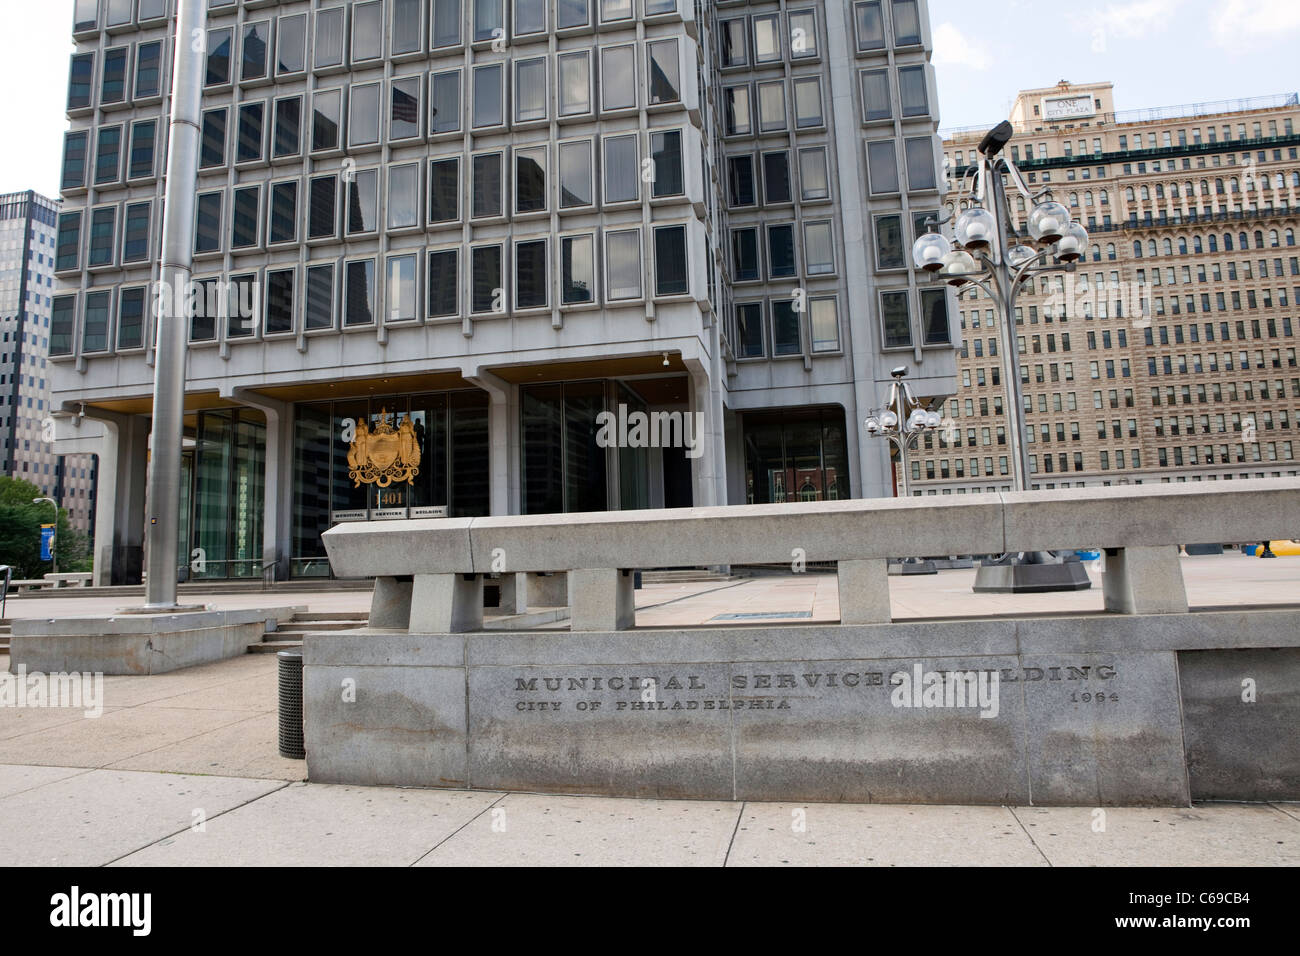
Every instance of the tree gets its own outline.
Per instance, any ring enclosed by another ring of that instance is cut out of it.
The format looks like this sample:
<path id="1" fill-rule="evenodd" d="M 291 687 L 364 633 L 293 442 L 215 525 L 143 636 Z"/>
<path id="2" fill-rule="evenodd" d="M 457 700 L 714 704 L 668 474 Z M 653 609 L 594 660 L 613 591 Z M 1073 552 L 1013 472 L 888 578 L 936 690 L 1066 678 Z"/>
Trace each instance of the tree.
<path id="1" fill-rule="evenodd" d="M 33 498 L 42 496 L 40 489 L 32 483 L 9 477 L 0 477 L 0 564 L 12 565 L 14 578 L 37 578 L 51 570 L 50 562 L 40 559 L 40 525 L 50 523 L 51 509 L 47 502 L 33 503 Z M 84 533 L 69 526 L 65 509 L 59 509 L 56 533 L 56 551 L 61 572 L 89 571 L 88 540 Z"/>

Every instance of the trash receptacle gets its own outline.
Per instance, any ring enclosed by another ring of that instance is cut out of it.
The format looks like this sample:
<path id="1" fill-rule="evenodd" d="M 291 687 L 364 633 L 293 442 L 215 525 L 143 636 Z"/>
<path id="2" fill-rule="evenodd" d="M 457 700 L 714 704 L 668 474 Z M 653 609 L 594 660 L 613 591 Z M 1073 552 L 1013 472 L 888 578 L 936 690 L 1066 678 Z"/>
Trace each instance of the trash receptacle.
<path id="1" fill-rule="evenodd" d="M 277 653 L 278 665 L 278 684 L 279 752 L 281 756 L 291 759 L 305 759 L 302 696 L 302 677 L 303 661 L 301 651 L 281 651 Z"/>

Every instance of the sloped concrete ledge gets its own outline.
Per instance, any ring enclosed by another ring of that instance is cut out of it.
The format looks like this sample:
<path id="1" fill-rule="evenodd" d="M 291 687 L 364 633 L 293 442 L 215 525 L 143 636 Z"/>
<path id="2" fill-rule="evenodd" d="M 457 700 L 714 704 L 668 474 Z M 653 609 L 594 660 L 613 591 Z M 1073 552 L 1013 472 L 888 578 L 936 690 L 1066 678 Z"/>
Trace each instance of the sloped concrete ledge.
<path id="1" fill-rule="evenodd" d="M 13 621 L 10 648 L 10 669 L 49 673 L 88 672 L 109 675 L 144 675 L 157 674 L 244 654 L 250 645 L 261 641 L 268 620 L 285 621 L 306 610 L 305 606 L 277 607 L 154 614 L 131 613 L 104 617 L 78 617 L 23 619 Z"/>

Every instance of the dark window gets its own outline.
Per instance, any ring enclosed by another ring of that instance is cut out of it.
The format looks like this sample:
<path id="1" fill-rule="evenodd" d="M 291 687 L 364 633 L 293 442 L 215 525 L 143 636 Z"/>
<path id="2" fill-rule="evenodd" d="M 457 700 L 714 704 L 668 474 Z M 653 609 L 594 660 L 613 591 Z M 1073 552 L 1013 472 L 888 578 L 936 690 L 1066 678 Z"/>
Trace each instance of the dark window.
<path id="1" fill-rule="evenodd" d="M 221 167 L 225 161 L 227 110 L 223 108 L 208 111 L 203 114 L 200 154 L 200 168 Z"/>
<path id="2" fill-rule="evenodd" d="M 258 237 L 258 223 L 260 212 L 260 186 L 236 188 L 234 192 L 232 211 L 231 249 L 236 249 L 256 246 Z"/>
<path id="3" fill-rule="evenodd" d="M 75 322 L 76 295 L 53 297 L 49 343 L 49 354 L 52 356 L 71 355 Z"/>
<path id="4" fill-rule="evenodd" d="M 656 294 L 661 296 L 685 294 L 689 291 L 687 268 L 686 232 L 684 225 L 655 228 L 655 248 Z"/>
<path id="5" fill-rule="evenodd" d="M 346 263 L 344 320 L 345 326 L 352 326 L 373 324 L 375 305 L 375 259 L 365 259 Z"/>
<path id="6" fill-rule="evenodd" d="M 207 56 L 205 82 L 205 86 L 217 86 L 229 83 L 231 78 L 230 68 L 232 37 L 232 30 L 226 29 L 209 30 L 207 36 Z"/>
<path id="7" fill-rule="evenodd" d="M 472 160 L 472 217 L 477 218 L 499 216 L 503 214 L 502 190 L 502 155 L 498 153 L 475 155 Z"/>
<path id="8" fill-rule="evenodd" d="M 429 202 L 429 222 L 434 223 L 456 221 L 459 217 L 458 203 L 459 199 L 459 162 L 456 158 L 430 161 Z"/>
<path id="9" fill-rule="evenodd" d="M 267 334 L 287 333 L 293 331 L 293 323 L 295 280 L 295 273 L 293 269 L 267 271 L 266 280 L 265 330 Z"/>
<path id="10" fill-rule="evenodd" d="M 101 104 L 118 103 L 125 100 L 128 56 L 128 48 L 117 48 L 105 51 L 101 89 Z"/>
<path id="11" fill-rule="evenodd" d="M 911 347 L 912 337 L 908 304 L 908 296 L 906 292 L 889 292 L 881 294 L 881 318 L 884 335 L 884 344 L 886 348 Z"/>
<path id="12" fill-rule="evenodd" d="M 333 175 L 312 178 L 310 182 L 308 238 L 318 238 L 333 237 L 337 230 L 337 177 Z"/>
<path id="13" fill-rule="evenodd" d="M 420 101 L 421 77 L 393 80 L 391 91 L 389 139 L 396 140 L 412 138 L 420 136 Z"/>
<path id="14" fill-rule="evenodd" d="M 71 60 L 67 105 L 68 111 L 90 107 L 92 100 L 92 87 L 94 72 L 94 54 L 87 53 L 73 56 Z"/>
<path id="15" fill-rule="evenodd" d="M 517 150 L 515 154 L 515 196 L 516 212 L 523 213 L 546 210 L 547 197 L 545 163 L 545 147 L 539 149 Z"/>
<path id="16" fill-rule="evenodd" d="M 306 15 L 295 15 L 282 17 L 278 20 L 276 68 L 278 75 L 302 72 L 305 68 Z"/>
<path id="17" fill-rule="evenodd" d="M 134 179 L 146 178 L 154 176 L 154 162 L 157 120 L 147 120 L 133 123 L 129 165 L 129 178 Z"/>
<path id="18" fill-rule="evenodd" d="M 82 213 L 78 212 L 64 213 L 59 215 L 56 251 L 56 270 L 60 271 L 77 269 L 79 265 Z"/>
<path id="19" fill-rule="evenodd" d="M 195 253 L 215 252 L 219 250 L 221 244 L 222 192 L 212 192 L 198 195 L 197 202 L 195 244 Z"/>
<path id="20" fill-rule="evenodd" d="M 773 355 L 780 356 L 802 354 L 799 314 L 794 307 L 793 301 L 789 299 L 773 299 L 772 304 L 773 332 Z"/>
<path id="21" fill-rule="evenodd" d="M 82 352 L 95 352 L 106 351 L 108 344 L 108 330 L 111 293 L 105 291 L 87 293 L 84 318 Z"/>
<path id="22" fill-rule="evenodd" d="M 458 250 L 450 250 L 430 252 L 428 258 L 428 305 L 427 309 L 429 317 L 456 316 L 459 312 L 458 279 Z"/>
<path id="23" fill-rule="evenodd" d="M 922 289 L 921 294 L 922 319 L 925 324 L 925 345 L 946 345 L 950 343 L 949 319 L 946 292 L 941 289 Z"/>
<path id="24" fill-rule="evenodd" d="M 236 163 L 260 161 L 263 157 L 264 145 L 264 125 L 265 103 L 257 102 L 242 105 L 239 110 Z"/>
<path id="25" fill-rule="evenodd" d="M 498 303 L 505 304 L 501 296 L 502 288 L 502 247 L 497 245 L 472 248 L 471 253 L 472 281 L 471 286 L 471 305 L 473 313 L 487 313 L 495 311 L 494 306 Z"/>
<path id="26" fill-rule="evenodd" d="M 92 267 L 100 265 L 111 265 L 113 260 L 116 218 L 116 206 L 92 210 L 90 221 L 88 265 Z"/>
<path id="27" fill-rule="evenodd" d="M 61 188 L 65 190 L 86 186 L 86 166 L 88 134 L 84 132 L 66 133 L 65 140 Z"/>
<path id="28" fill-rule="evenodd" d="M 763 336 L 763 312 L 761 303 L 749 303 L 736 306 L 737 335 L 740 345 L 741 358 L 763 357 L 764 353 Z"/>
<path id="29" fill-rule="evenodd" d="M 143 287 L 123 289 L 119 296 L 119 318 L 117 326 L 117 349 L 122 350 L 143 347 L 144 314 L 146 297 L 146 291 Z"/>
<path id="30" fill-rule="evenodd" d="M 789 154 L 785 152 L 763 154 L 763 167 L 765 204 L 782 204 L 792 201 L 789 161 Z"/>
<path id="31" fill-rule="evenodd" d="M 517 309 L 541 308 L 547 306 L 547 244 L 545 240 L 534 240 L 515 244 L 516 285 L 516 305 Z"/>
<path id="32" fill-rule="evenodd" d="M 334 264 L 311 266 L 307 269 L 305 319 L 305 327 L 308 330 L 333 328 L 334 290 Z"/>
<path id="33" fill-rule="evenodd" d="M 767 226 L 770 278 L 774 279 L 794 277 L 797 272 L 795 259 L 794 230 L 791 224 Z"/>
<path id="34" fill-rule="evenodd" d="M 267 77 L 268 48 L 270 33 L 270 21 L 260 21 L 244 24 L 241 63 L 241 80 L 245 81 Z"/>
<path id="35" fill-rule="evenodd" d="M 751 227 L 732 230 L 733 259 L 734 271 L 733 279 L 740 282 L 747 281 L 755 281 L 761 279 L 758 246 L 757 230 Z"/>
<path id="36" fill-rule="evenodd" d="M 301 97 L 292 97 L 276 101 L 275 108 L 274 149 L 273 153 L 274 157 L 295 156 L 301 151 L 301 117 L 302 101 Z"/>
<path id="37" fill-rule="evenodd" d="M 904 255 L 903 240 L 901 229 L 901 217 L 896 215 L 875 217 L 877 260 L 878 269 L 900 269 L 906 266 Z"/>
<path id="38" fill-rule="evenodd" d="M 312 151 L 323 151 L 337 149 L 340 143 L 339 139 L 341 120 L 341 91 L 336 90 L 315 93 L 312 102 L 313 111 Z"/>
<path id="39" fill-rule="evenodd" d="M 756 192 L 753 156 L 737 156 L 728 158 L 729 205 L 736 207 L 751 206 L 756 204 Z"/>
<path id="40" fill-rule="evenodd" d="M 269 236 L 268 243 L 294 242 L 297 237 L 297 205 L 298 181 L 275 183 L 271 187 Z"/>
<path id="41" fill-rule="evenodd" d="M 96 158 L 96 171 L 95 180 L 96 184 L 115 183 L 120 177 L 121 126 L 103 127 L 99 129 Z"/>
<path id="42" fill-rule="evenodd" d="M 151 206 L 149 202 L 127 204 L 124 219 L 123 258 L 124 263 L 144 261 L 149 257 L 150 220 Z"/>
<path id="43" fill-rule="evenodd" d="M 683 168 L 681 150 L 681 131 L 674 130 L 662 132 L 652 132 L 650 136 L 651 154 L 654 165 L 654 180 L 652 193 L 654 197 L 681 195 L 684 191 Z"/>

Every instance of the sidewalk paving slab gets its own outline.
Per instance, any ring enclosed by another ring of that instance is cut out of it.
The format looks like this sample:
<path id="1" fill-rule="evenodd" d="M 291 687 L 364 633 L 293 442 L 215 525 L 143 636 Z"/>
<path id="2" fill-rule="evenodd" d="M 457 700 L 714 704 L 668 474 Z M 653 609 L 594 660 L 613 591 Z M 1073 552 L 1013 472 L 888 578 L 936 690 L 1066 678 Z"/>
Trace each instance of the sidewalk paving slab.
<path id="1" fill-rule="evenodd" d="M 297 783 L 283 786 L 262 798 L 216 818 L 209 817 L 204 832 L 188 830 L 120 859 L 118 866 L 409 866 L 498 800 L 501 793 L 358 787 Z"/>
<path id="2" fill-rule="evenodd" d="M 417 863 L 421 866 L 720 866 L 725 862 L 741 804 L 724 802 L 655 800 L 511 793 Z"/>
<path id="3" fill-rule="evenodd" d="M 102 770 L 92 770 L 58 779 L 0 798 L 0 864 L 11 866 L 100 866 L 191 826 L 200 810 L 208 819 L 286 785 L 279 781 Z M 31 768 L 0 766 L 0 790 L 12 786 L 11 781 L 22 780 Z"/>
<path id="4" fill-rule="evenodd" d="M 1008 808 L 987 806 L 935 806 L 828 804 L 746 803 L 727 866 L 821 865 L 846 866 L 1046 866 L 1046 862 Z"/>
<path id="5" fill-rule="evenodd" d="M 1016 815 L 1039 848 L 1054 866 L 1300 866 L 1300 821 L 1267 804 L 1204 803 L 1188 808 L 1104 808 L 1104 817 L 1096 817 L 1096 808 L 1035 807 L 1014 809 Z M 1104 820 L 1105 830 L 1094 830 L 1094 820 Z"/>

